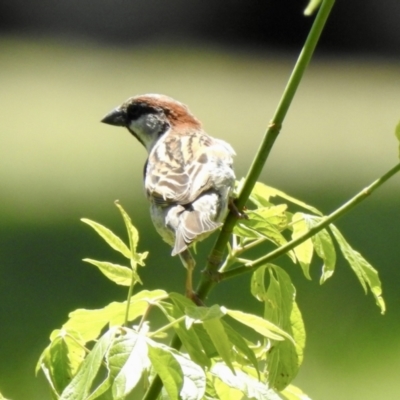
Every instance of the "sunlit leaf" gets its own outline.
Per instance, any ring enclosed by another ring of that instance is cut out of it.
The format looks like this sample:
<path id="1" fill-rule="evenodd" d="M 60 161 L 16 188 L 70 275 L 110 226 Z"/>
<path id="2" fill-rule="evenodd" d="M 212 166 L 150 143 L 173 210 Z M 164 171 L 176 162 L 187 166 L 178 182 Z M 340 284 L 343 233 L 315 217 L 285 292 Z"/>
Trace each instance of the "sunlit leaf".
<path id="1" fill-rule="evenodd" d="M 221 310 L 219 306 L 215 304 L 216 305 L 214 305 L 210 307 L 205 307 L 193 306 L 193 305 L 185 307 L 185 314 L 189 317 L 196 321 L 205 321 L 217 318 L 220 318 L 224 316 L 224 314 Z"/>
<path id="2" fill-rule="evenodd" d="M 330 227 L 337 241 L 344 256 L 349 263 L 351 268 L 352 268 L 360 282 L 366 292 L 369 287 L 382 314 L 384 314 L 386 309 L 385 303 L 382 296 L 382 288 L 378 273 L 366 260 L 363 256 L 351 247 L 337 228 L 332 223 Z"/>
<path id="3" fill-rule="evenodd" d="M 91 259 L 86 258 L 82 260 L 95 266 L 109 279 L 119 285 L 130 286 L 131 282 L 132 282 L 133 270 L 124 266 L 119 265 L 108 262 L 99 261 Z M 136 273 L 134 277 L 139 277 Z"/>
<path id="4" fill-rule="evenodd" d="M 239 220 L 234 228 L 233 233 L 241 237 L 246 237 L 251 239 L 255 239 L 263 237 L 269 240 L 277 246 L 281 246 L 287 243 L 287 241 L 280 231 L 283 225 L 281 225 L 282 221 L 285 226 L 286 224 L 286 215 L 283 211 L 285 206 L 282 207 L 278 206 L 273 209 L 282 216 L 278 218 L 283 218 L 280 223 L 276 221 L 277 226 L 264 216 L 268 213 L 268 209 L 255 210 L 247 212 L 248 219 Z M 286 254 L 295 262 L 295 256 L 293 251 L 291 251 Z M 273 220 L 276 216 L 274 217 L 270 215 L 269 217 Z"/>
<path id="5" fill-rule="evenodd" d="M 260 182 L 257 182 L 254 187 L 250 197 L 250 199 L 256 201 L 258 204 L 266 206 L 270 205 L 269 201 L 270 197 L 275 197 L 277 196 L 282 198 L 307 210 L 308 210 L 317 215 L 322 215 L 322 213 L 314 207 L 307 204 L 295 198 L 294 198 L 279 190 L 268 186 Z"/>
<path id="6" fill-rule="evenodd" d="M 324 262 L 321 275 L 320 282 L 322 284 L 333 275 L 335 269 L 336 261 L 336 253 L 334 245 L 331 237 L 329 233 L 325 228 L 316 234 L 311 239 L 314 245 L 314 249 L 316 253 Z M 309 230 L 322 221 L 321 217 L 318 217 L 306 214 L 303 214 L 304 220 L 308 226 Z"/>
<path id="7" fill-rule="evenodd" d="M 220 307 L 226 314 L 245 325 L 251 328 L 263 336 L 270 339 L 277 340 L 281 340 L 288 339 L 293 342 L 293 338 L 284 331 L 274 324 L 258 316 L 240 311 L 236 310 L 229 310 L 224 307 Z"/>
<path id="8" fill-rule="evenodd" d="M 193 361 L 202 366 L 210 367 L 210 360 L 205 353 L 204 349 L 195 329 L 186 329 L 184 321 L 174 325 L 174 330 L 181 340 L 183 345 Z M 184 315 L 185 307 L 190 306 L 192 302 L 187 298 L 177 293 L 170 293 L 169 296 L 173 304 L 169 308 L 169 313 L 168 317 L 171 322 Z"/>
<path id="9" fill-rule="evenodd" d="M 258 375 L 258 379 L 260 377 L 259 374 L 258 362 L 253 350 L 249 347 L 247 343 L 243 338 L 243 336 L 231 327 L 224 321 L 222 321 L 225 331 L 229 339 L 229 342 L 235 347 L 236 351 L 246 358 L 252 365 L 255 369 Z"/>
<path id="10" fill-rule="evenodd" d="M 0 400 L 8 400 L 10 399 L 6 399 L 0 392 Z"/>
<path id="11" fill-rule="evenodd" d="M 228 336 L 225 331 L 224 327 L 220 319 L 216 318 L 215 319 L 203 321 L 203 326 L 206 331 L 211 339 L 218 353 L 224 361 L 228 367 L 234 371 L 232 363 L 232 345 L 229 340 Z"/>
<path id="12" fill-rule="evenodd" d="M 148 252 L 141 253 L 137 253 L 137 246 L 139 238 L 139 235 L 137 230 L 132 223 L 131 219 L 121 205 L 117 202 L 114 202 L 120 211 L 124 221 L 127 231 L 130 245 L 131 255 L 133 262 L 138 264 L 142 266 L 144 265 L 144 259 L 148 256 Z"/>
<path id="13" fill-rule="evenodd" d="M 181 389 L 183 385 L 183 374 L 182 369 L 178 361 L 173 356 L 169 348 L 167 346 L 148 340 L 148 353 L 153 368 L 160 377 L 167 392 L 171 400 L 178 400 Z"/>
<path id="14" fill-rule="evenodd" d="M 309 268 L 312 260 L 313 252 L 313 243 L 311 239 L 307 239 L 293 249 L 302 269 L 304 274 L 307 279 L 311 279 L 309 272 Z M 292 239 L 296 239 L 301 236 L 308 232 L 309 228 L 304 218 L 302 213 L 294 213 L 292 221 L 292 229 L 293 227 Z"/>
<path id="15" fill-rule="evenodd" d="M 113 249 L 119 252 L 124 256 L 129 259 L 131 258 L 131 253 L 129 249 L 123 241 L 110 230 L 102 225 L 89 219 L 83 218 L 80 220 L 93 228 Z"/>
<path id="16" fill-rule="evenodd" d="M 113 381 L 112 388 L 113 399 L 124 399 L 127 394 L 136 386 L 145 370 L 149 369 L 150 363 L 147 352 L 147 344 L 144 336 L 135 332 L 130 329 L 124 329 L 124 334 L 120 335 L 113 343 L 109 350 L 107 357 L 107 361 L 110 371 L 110 375 Z"/>
<path id="17" fill-rule="evenodd" d="M 60 400 L 83 400 L 87 398 L 91 389 L 93 382 L 97 375 L 104 357 L 108 349 L 114 338 L 115 332 L 114 330 L 109 330 L 99 339 L 91 351 L 82 363 L 77 373 L 70 383 L 65 389 L 61 395 Z"/>
<path id="18" fill-rule="evenodd" d="M 63 329 L 61 330 L 55 330 L 51 333 L 50 338 L 51 343 L 46 348 L 40 357 L 36 369 L 36 373 L 41 368 L 56 393 L 60 394 L 70 382 L 84 358 L 85 356 L 85 352 L 83 347 L 84 343 L 78 333 L 73 331 L 67 331 Z"/>
<path id="19" fill-rule="evenodd" d="M 236 373 L 234 375 L 231 370 L 221 363 L 216 363 L 211 370 L 211 374 L 217 378 L 229 388 L 234 389 L 233 392 L 217 386 L 214 384 L 219 397 L 225 399 L 229 400 L 233 398 L 243 399 L 243 397 L 237 397 L 235 390 L 237 390 L 244 394 L 246 399 L 265 400 L 282 400 L 275 391 L 271 389 L 265 384 L 240 370 L 236 369 Z M 228 394 L 232 397 L 227 397 Z"/>
<path id="20" fill-rule="evenodd" d="M 105 325 L 108 324 L 111 326 L 122 325 L 125 319 L 126 306 L 126 302 L 113 302 L 101 309 L 88 310 L 86 309 L 77 309 L 69 314 L 69 319 L 62 327 L 68 330 L 71 329 L 80 333 L 85 342 L 96 339 Z M 145 312 L 150 304 L 159 301 L 168 297 L 167 293 L 162 290 L 156 290 L 152 291 L 144 290 L 131 297 L 128 320 L 132 321 Z"/>
<path id="21" fill-rule="evenodd" d="M 284 390 L 280 392 L 280 395 L 286 400 L 311 400 L 311 398 L 303 392 L 302 391 L 302 390 L 297 387 L 292 385 L 288 385 Z"/>
<path id="22" fill-rule="evenodd" d="M 180 399 L 185 400 L 202 400 L 205 392 L 206 384 L 206 376 L 204 371 L 194 362 L 175 351 L 172 351 L 172 354 L 179 363 L 183 373 L 183 385 L 180 394 Z"/>
<path id="23" fill-rule="evenodd" d="M 265 303 L 264 314 L 264 318 L 274 323 L 293 337 L 295 343 L 288 341 L 273 343 L 267 355 L 267 361 L 268 381 L 270 386 L 280 391 L 289 384 L 297 374 L 303 359 L 303 354 L 305 343 L 305 333 L 304 324 L 299 310 L 295 301 L 295 289 L 288 274 L 284 270 L 277 266 L 272 264 L 268 264 L 255 271 L 252 278 L 252 294 Z M 269 274 L 269 284 L 266 290 L 264 286 L 264 274 L 266 270 Z"/>

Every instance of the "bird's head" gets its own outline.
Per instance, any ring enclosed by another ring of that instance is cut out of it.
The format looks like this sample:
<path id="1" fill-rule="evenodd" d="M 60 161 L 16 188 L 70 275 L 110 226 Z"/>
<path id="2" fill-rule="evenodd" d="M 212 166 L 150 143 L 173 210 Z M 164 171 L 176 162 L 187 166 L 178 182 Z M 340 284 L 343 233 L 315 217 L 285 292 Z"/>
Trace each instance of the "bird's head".
<path id="1" fill-rule="evenodd" d="M 160 137 L 172 130 L 177 134 L 188 134 L 188 131 L 201 128 L 200 122 L 193 116 L 185 105 L 165 95 L 153 94 L 148 94 L 131 97 L 122 104 L 114 109 L 103 118 L 101 122 L 112 125 L 126 127 L 145 147 L 149 153 Z"/>

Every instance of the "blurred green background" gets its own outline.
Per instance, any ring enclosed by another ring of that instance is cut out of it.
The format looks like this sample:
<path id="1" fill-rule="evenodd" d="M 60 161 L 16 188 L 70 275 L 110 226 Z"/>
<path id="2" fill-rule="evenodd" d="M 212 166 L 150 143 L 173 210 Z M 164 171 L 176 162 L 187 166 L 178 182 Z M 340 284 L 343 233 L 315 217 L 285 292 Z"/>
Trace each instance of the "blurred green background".
<path id="1" fill-rule="evenodd" d="M 130 96 L 148 92 L 165 93 L 187 104 L 209 133 L 230 142 L 237 152 L 236 171 L 238 178 L 244 176 L 280 97 L 296 57 L 293 53 L 235 49 L 195 42 L 172 45 L 173 41 L 118 47 L 90 42 L 7 35 L 0 38 L 1 65 L 0 70 L 0 200 L 0 391 L 8 398 L 15 400 L 50 399 L 44 376 L 34 377 L 35 365 L 51 331 L 65 322 L 69 311 L 79 307 L 94 308 L 125 298 L 125 290 L 108 282 L 91 266 L 80 261 L 84 257 L 121 261 L 79 218 L 86 217 L 102 223 L 121 235 L 125 234 L 121 218 L 112 201 L 119 199 L 140 231 L 140 251 L 151 250 L 147 265 L 141 272 L 146 287 L 183 292 L 184 272 L 178 260 L 169 257 L 170 250 L 155 233 L 150 221 L 142 186 L 142 170 L 146 155 L 139 143 L 124 130 L 98 123 L 104 114 Z M 400 290 L 399 240 L 400 234 L 399 190 L 400 177 L 396 177 L 337 224 L 352 245 L 380 271 L 388 313 L 381 317 L 371 295 L 365 296 L 357 280 L 343 259 L 339 257 L 336 274 L 323 286 L 318 285 L 321 263 L 315 262 L 312 269 L 313 281 L 305 281 L 298 267 L 286 266 L 298 289 L 298 302 L 304 317 L 308 336 L 304 365 L 295 381 L 313 400 L 400 398 Z M 389 169 L 398 161 L 398 146 L 393 133 L 400 116 L 400 66 L 398 62 L 382 59 L 333 57 L 326 55 L 315 58 L 303 81 L 263 174 L 261 180 L 309 203 L 328 213 Z M 208 301 L 251 310 L 260 309 L 260 304 L 248 299 L 249 275 L 220 285 Z M 200 246 L 200 265 L 212 243 L 211 239 Z"/>

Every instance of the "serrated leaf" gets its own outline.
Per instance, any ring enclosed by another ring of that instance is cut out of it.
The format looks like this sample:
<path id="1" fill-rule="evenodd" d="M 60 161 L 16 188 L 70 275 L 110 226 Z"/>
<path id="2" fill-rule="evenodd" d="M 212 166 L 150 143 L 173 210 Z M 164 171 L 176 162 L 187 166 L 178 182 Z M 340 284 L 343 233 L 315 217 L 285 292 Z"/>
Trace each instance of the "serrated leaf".
<path id="1" fill-rule="evenodd" d="M 71 331 L 62 330 L 54 330 L 49 338 L 51 342 L 42 353 L 36 367 L 36 374 L 40 368 L 42 369 L 51 386 L 56 393 L 60 394 L 70 382 L 84 358 L 85 357 L 84 344 L 78 333 Z"/>
<path id="2" fill-rule="evenodd" d="M 119 252 L 124 256 L 129 259 L 131 258 L 131 253 L 129 249 L 123 241 L 110 230 L 102 225 L 96 222 L 82 217 L 81 221 L 87 224 L 93 228 L 106 242 L 111 247 L 115 250 Z"/>
<path id="3" fill-rule="evenodd" d="M 322 284 L 333 275 L 335 269 L 336 261 L 336 253 L 332 239 L 330 235 L 326 229 L 324 229 L 315 234 L 311 239 L 314 245 L 314 249 L 316 253 L 324 262 L 322 269 L 322 272 L 320 280 L 320 284 Z M 318 217 L 306 214 L 303 214 L 304 220 L 307 224 L 309 229 L 313 228 L 316 225 L 322 221 L 321 217 Z"/>
<path id="4" fill-rule="evenodd" d="M 263 336 L 270 339 L 281 341 L 285 339 L 285 338 L 293 342 L 293 338 L 291 336 L 274 324 L 258 316 L 240 311 L 236 310 L 229 310 L 224 307 L 220 307 L 222 308 L 226 314 L 245 325 L 251 328 Z"/>
<path id="5" fill-rule="evenodd" d="M 80 368 L 70 383 L 61 394 L 60 400 L 83 400 L 87 398 L 91 389 L 93 382 L 97 375 L 104 357 L 108 349 L 114 338 L 115 330 L 109 330 L 100 338 L 91 351 L 82 363 Z"/>
<path id="6" fill-rule="evenodd" d="M 195 329 L 187 330 L 183 321 L 178 324 L 175 324 L 173 328 L 178 336 L 189 355 L 192 360 L 201 366 L 210 367 L 210 359 L 206 355 L 203 349 L 202 344 Z M 185 302 L 181 302 L 182 298 L 189 303 L 192 302 L 187 298 L 177 293 L 170 293 L 169 296 L 173 304 L 169 308 L 168 318 L 171 322 L 179 318 L 184 315 L 185 306 L 189 305 Z M 169 306 L 163 304 L 164 308 Z"/>
<path id="7" fill-rule="evenodd" d="M 108 324 L 111 326 L 122 325 L 125 319 L 126 306 L 126 302 L 113 302 L 101 309 L 88 310 L 86 309 L 77 309 L 69 314 L 69 320 L 63 326 L 64 329 L 76 331 L 80 333 L 85 342 L 96 339 L 105 325 Z M 144 290 L 131 297 L 128 320 L 132 321 L 143 314 L 147 309 L 149 304 L 160 301 L 168 297 L 167 293 L 162 290 L 154 290 L 152 291 Z"/>
<path id="8" fill-rule="evenodd" d="M 224 316 L 224 314 L 221 310 L 219 306 L 215 304 L 216 305 L 214 305 L 210 307 L 203 307 L 190 305 L 190 306 L 185 307 L 185 314 L 189 317 L 197 322 L 201 321 L 205 321 L 217 318 L 220 318 Z"/>
<path id="9" fill-rule="evenodd" d="M 281 213 L 281 218 L 283 218 L 280 223 L 274 220 L 270 214 L 270 220 L 264 216 L 269 213 L 267 209 L 256 210 L 247 212 L 248 219 L 239 220 L 234 228 L 233 233 L 241 237 L 244 237 L 252 239 L 257 239 L 263 237 L 267 239 L 276 245 L 281 246 L 288 242 L 281 232 L 282 224 L 286 224 L 286 215 L 283 211 L 284 204 L 283 206 L 277 206 L 273 210 Z M 293 251 L 286 253 L 295 263 L 295 256 Z"/>
<path id="10" fill-rule="evenodd" d="M 203 326 L 208 334 L 218 353 L 229 368 L 234 372 L 232 361 L 232 345 L 229 340 L 228 336 L 225 331 L 224 327 L 220 319 L 215 318 L 215 319 L 203 321 Z"/>
<path id="11" fill-rule="evenodd" d="M 399 122 L 396 127 L 395 130 L 395 135 L 398 141 L 400 142 L 400 122 Z M 399 159 L 400 157 L 400 144 L 399 146 Z"/>
<path id="12" fill-rule="evenodd" d="M 385 302 L 382 296 L 382 288 L 378 273 L 366 260 L 363 256 L 351 247 L 340 232 L 335 225 L 331 224 L 330 228 L 339 245 L 345 259 L 349 262 L 350 266 L 355 273 L 366 293 L 369 287 L 375 299 L 376 303 L 380 309 L 382 314 L 384 314 L 386 310 Z"/>
<path id="13" fill-rule="evenodd" d="M 206 387 L 206 377 L 205 373 L 202 368 L 195 363 L 189 359 L 183 356 L 179 353 L 175 351 L 172 351 L 172 354 L 178 362 L 182 370 L 183 374 L 183 385 L 180 394 L 180 399 L 185 400 L 199 400 L 203 399 Z"/>
<path id="14" fill-rule="evenodd" d="M 280 392 L 281 396 L 283 396 L 285 400 L 311 400 L 311 398 L 307 395 L 300 389 L 297 387 L 292 385 L 288 385 L 284 390 Z"/>
<path id="15" fill-rule="evenodd" d="M 251 201 L 256 202 L 262 206 L 268 206 L 270 205 L 269 201 L 270 197 L 275 197 L 277 196 L 282 198 L 307 210 L 308 210 L 317 215 L 323 215 L 319 210 L 314 207 L 307 204 L 295 198 L 294 198 L 279 190 L 268 186 L 260 182 L 257 182 L 254 187 L 250 197 Z"/>
<path id="16" fill-rule="evenodd" d="M 252 294 L 265 303 L 264 312 L 264 318 L 274 323 L 293 337 L 294 343 L 287 341 L 274 343 L 268 352 L 266 368 L 268 372 L 268 381 L 270 386 L 280 391 L 289 384 L 297 374 L 303 359 L 303 354 L 305 343 L 305 331 L 303 321 L 299 310 L 295 301 L 295 289 L 291 282 L 289 275 L 281 268 L 272 264 L 268 264 L 255 271 L 252 278 Z M 269 274 L 269 283 L 267 291 L 264 286 L 264 274 L 267 270 Z"/>
<path id="17" fill-rule="evenodd" d="M 244 356 L 248 361 L 248 362 L 252 364 L 256 371 L 259 379 L 260 376 L 257 359 L 253 350 L 248 346 L 247 342 L 243 339 L 242 335 L 237 332 L 224 321 L 222 321 L 223 326 L 226 333 L 229 339 L 229 342 L 235 347 L 236 351 Z"/>
<path id="18" fill-rule="evenodd" d="M 294 251 L 306 278 L 311 280 L 311 277 L 309 273 L 309 268 L 312 260 L 313 252 L 313 243 L 311 239 L 307 239 L 299 245 L 294 248 Z M 302 213 L 296 213 L 293 215 L 292 224 L 293 222 L 292 229 L 293 227 L 292 239 L 296 239 L 309 231 L 308 224 L 307 224 Z"/>
<path id="19" fill-rule="evenodd" d="M 152 341 L 148 339 L 148 353 L 152 366 L 161 379 L 166 390 L 171 400 L 178 400 L 181 389 L 183 385 L 183 373 L 180 365 L 177 360 L 173 357 L 172 352 L 165 346 Z"/>
<path id="20" fill-rule="evenodd" d="M 86 258 L 82 260 L 95 266 L 109 279 L 119 285 L 126 286 L 130 286 L 132 281 L 133 274 L 133 270 L 124 266 L 119 265 L 108 262 L 99 261 L 91 259 Z M 139 275 L 135 274 L 135 278 L 137 279 Z M 141 283 L 140 279 L 136 281 Z"/>
<path id="21" fill-rule="evenodd" d="M 124 399 L 126 395 L 132 391 L 139 381 L 144 371 L 150 368 L 150 361 L 147 352 L 147 343 L 144 336 L 133 331 L 133 330 L 124 328 L 124 333 L 115 340 L 111 346 L 107 355 L 107 361 L 110 371 L 110 375 L 112 382 L 112 392 L 114 400 Z"/>
<path id="22" fill-rule="evenodd" d="M 277 393 L 266 385 L 249 375 L 240 370 L 236 370 L 236 374 L 233 374 L 223 363 L 216 363 L 211 370 L 211 374 L 217 378 L 230 389 L 234 389 L 234 391 L 226 390 L 217 384 L 219 382 L 213 382 L 220 399 L 229 400 L 234 398 L 243 399 L 243 397 L 237 397 L 236 389 L 245 395 L 247 399 L 262 400 L 281 400 Z"/>
<path id="23" fill-rule="evenodd" d="M 149 252 L 141 253 L 137 253 L 137 246 L 139 238 L 139 234 L 137 230 L 132 223 L 131 219 L 121 205 L 117 201 L 115 203 L 121 213 L 127 230 L 130 246 L 131 258 L 133 262 L 138 264 L 142 266 L 144 265 L 144 260 L 147 256 Z M 132 266 L 134 269 L 135 267 L 133 264 Z"/>

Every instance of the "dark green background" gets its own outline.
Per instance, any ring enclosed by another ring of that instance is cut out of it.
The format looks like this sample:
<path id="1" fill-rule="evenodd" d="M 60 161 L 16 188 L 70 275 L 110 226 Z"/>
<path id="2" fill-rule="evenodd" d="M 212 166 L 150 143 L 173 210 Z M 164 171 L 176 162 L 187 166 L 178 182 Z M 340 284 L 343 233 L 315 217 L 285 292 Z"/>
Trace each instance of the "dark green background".
<path id="1" fill-rule="evenodd" d="M 236 170 L 239 178 L 244 175 L 278 101 L 296 55 L 230 51 L 193 44 L 179 47 L 161 45 L 115 48 L 41 40 L 1 39 L 0 99 L 0 391 L 8 398 L 16 400 L 48 399 L 49 395 L 43 376 L 34 378 L 34 367 L 51 331 L 65 322 L 68 312 L 78 307 L 95 308 L 125 297 L 125 290 L 110 283 L 81 258 L 121 261 L 79 218 L 86 217 L 102 223 L 121 235 L 125 234 L 121 218 L 113 202 L 117 198 L 130 214 L 141 235 L 139 250 L 151 252 L 146 267 L 141 271 L 146 288 L 183 291 L 184 272 L 178 260 L 170 258 L 170 250 L 155 233 L 150 221 L 141 183 L 145 152 L 128 132 L 98 123 L 105 113 L 131 95 L 149 92 L 169 94 L 187 104 L 211 134 L 229 141 L 237 151 Z M 343 259 L 339 258 L 335 275 L 323 287 L 319 286 L 320 262 L 314 262 L 311 282 L 304 279 L 298 267 L 283 263 L 298 287 L 298 301 L 306 323 L 307 337 L 304 366 L 295 382 L 313 399 L 360 399 L 395 398 L 400 395 L 399 234 L 399 176 L 395 178 L 337 224 L 350 242 L 380 271 L 388 310 L 385 316 L 380 315 L 371 295 L 365 296 L 361 287 Z M 362 59 L 342 59 L 316 57 L 302 83 L 261 180 L 329 213 L 396 163 L 398 147 L 392 132 L 399 119 L 400 67 L 395 63 Z M 208 301 L 251 311 L 261 307 L 249 295 L 249 276 L 221 284 Z M 213 239 L 200 246 L 200 266 Z"/>

